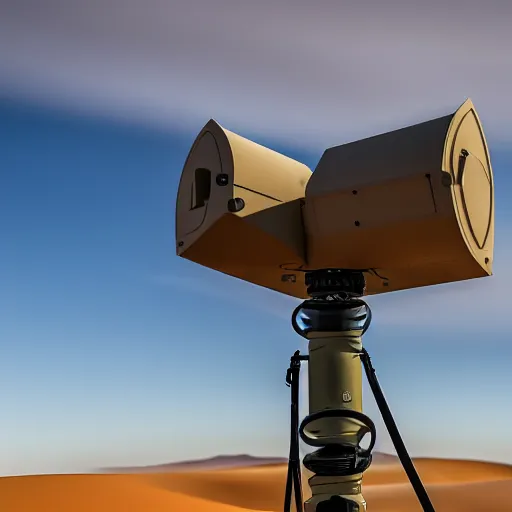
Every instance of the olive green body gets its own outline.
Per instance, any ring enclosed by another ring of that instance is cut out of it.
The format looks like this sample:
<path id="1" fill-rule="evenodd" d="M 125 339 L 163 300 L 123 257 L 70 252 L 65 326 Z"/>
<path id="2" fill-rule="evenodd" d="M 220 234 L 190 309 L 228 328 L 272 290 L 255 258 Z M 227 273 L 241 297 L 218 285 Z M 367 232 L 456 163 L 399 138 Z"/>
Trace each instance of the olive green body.
<path id="1" fill-rule="evenodd" d="M 350 331 L 346 333 L 313 332 L 308 335 L 309 343 L 309 363 L 308 368 L 309 414 L 328 409 L 351 409 L 362 413 L 362 367 L 360 357 L 362 343 L 360 331 Z M 366 510 L 366 503 L 361 493 L 362 473 L 349 476 L 337 477 L 311 476 L 308 481 L 311 491 L 311 497 L 305 502 L 305 512 L 315 512 L 317 504 L 333 495 L 338 495 L 357 503 L 361 512 Z M 323 445 L 334 444 L 359 445 L 362 438 L 368 431 L 367 427 L 354 419 L 335 419 L 327 418 L 310 423 L 307 430 L 309 436 L 321 439 Z"/>

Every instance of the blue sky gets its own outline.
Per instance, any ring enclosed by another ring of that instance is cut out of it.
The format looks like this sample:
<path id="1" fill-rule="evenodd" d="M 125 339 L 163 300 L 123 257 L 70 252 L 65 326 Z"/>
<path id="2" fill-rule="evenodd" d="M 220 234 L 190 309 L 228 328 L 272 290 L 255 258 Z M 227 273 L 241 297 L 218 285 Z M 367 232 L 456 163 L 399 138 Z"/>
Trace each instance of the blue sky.
<path id="1" fill-rule="evenodd" d="M 228 128 L 314 167 L 325 148 L 451 113 L 468 97 L 472 98 L 483 122 L 491 150 L 496 189 L 495 275 L 490 278 L 370 298 L 375 320 L 364 339 L 408 447 L 413 455 L 474 458 L 512 462 L 510 305 L 512 241 L 511 117 L 512 67 L 510 63 L 512 2 L 466 2 L 462 11 L 459 1 L 362 0 L 358 2 L 263 0 L 242 3 L 237 0 L 105 0 L 98 2 L 47 0 L 3 0 L 0 24 L 0 362 L 0 474 L 82 471 L 104 466 L 149 464 L 229 453 L 287 456 L 289 390 L 283 382 L 292 351 L 307 348 L 290 326 L 290 315 L 297 301 L 204 269 L 174 256 L 174 204 L 180 172 L 190 146 L 201 127 L 211 116 Z M 392 450 L 371 395 L 366 393 L 365 410 L 379 426 L 378 450 Z"/>
<path id="2" fill-rule="evenodd" d="M 228 452 L 285 453 L 287 398 L 284 376 L 288 357 L 297 344 L 288 321 L 246 304 L 216 296 L 210 274 L 175 256 L 174 209 L 177 182 L 194 134 L 162 134 L 143 129 L 78 118 L 12 103 L 1 104 L 2 177 L 1 228 L 2 235 L 0 361 L 2 421 L 0 425 L 1 473 L 93 467 L 104 464 L 148 463 Z M 238 283 L 228 283 L 236 294 Z"/>
<path id="3" fill-rule="evenodd" d="M 289 356 L 297 348 L 305 349 L 304 343 L 292 330 L 289 320 L 294 301 L 196 266 L 174 255 L 174 203 L 180 171 L 195 133 L 168 133 L 91 118 L 83 118 L 12 102 L 0 104 L 2 195 L 0 217 L 2 240 L 0 275 L 0 410 L 1 473 L 78 471 L 106 465 L 154 463 L 226 453 L 249 452 L 256 455 L 287 455 L 288 391 L 283 382 Z M 508 434 L 512 417 L 509 363 L 512 352 L 505 307 L 496 302 L 508 296 L 496 282 L 511 278 L 508 266 L 510 209 L 506 198 L 512 187 L 506 172 L 512 157 L 497 151 L 494 160 L 497 186 L 497 274 L 490 279 L 395 294 L 372 300 L 375 319 L 365 341 L 412 454 L 512 460 L 512 448 Z M 277 149 L 314 167 L 320 155 L 274 145 Z M 440 316 L 440 327 L 428 324 L 440 310 L 430 306 L 432 301 L 453 308 L 451 315 Z M 481 316 L 458 304 L 458 293 L 464 302 L 484 303 Z M 371 398 L 366 399 L 367 412 L 376 420 L 380 418 Z M 391 450 L 381 422 L 379 448 Z M 481 442 L 482 428 L 489 440 Z"/>

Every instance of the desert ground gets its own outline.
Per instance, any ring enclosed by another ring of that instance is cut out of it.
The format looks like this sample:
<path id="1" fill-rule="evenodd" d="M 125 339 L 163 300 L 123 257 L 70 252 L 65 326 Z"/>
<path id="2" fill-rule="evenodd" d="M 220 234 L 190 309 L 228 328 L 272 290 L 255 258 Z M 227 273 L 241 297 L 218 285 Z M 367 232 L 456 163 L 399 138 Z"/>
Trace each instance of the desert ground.
<path id="1" fill-rule="evenodd" d="M 158 466 L 156 471 L 125 468 L 117 473 L 58 475 L 12 476 L 0 477 L 0 512 L 7 512 L 232 512 L 249 511 L 282 511 L 286 468 L 284 463 L 256 464 L 248 461 L 245 467 L 231 464 L 226 460 L 225 468 L 221 464 L 191 465 L 187 468 Z M 427 488 L 437 512 L 495 512 L 512 510 L 512 466 L 481 462 L 432 459 L 416 459 L 415 465 Z M 421 508 L 397 459 L 386 456 L 376 460 L 365 474 L 363 489 L 369 512 L 421 512 Z"/>

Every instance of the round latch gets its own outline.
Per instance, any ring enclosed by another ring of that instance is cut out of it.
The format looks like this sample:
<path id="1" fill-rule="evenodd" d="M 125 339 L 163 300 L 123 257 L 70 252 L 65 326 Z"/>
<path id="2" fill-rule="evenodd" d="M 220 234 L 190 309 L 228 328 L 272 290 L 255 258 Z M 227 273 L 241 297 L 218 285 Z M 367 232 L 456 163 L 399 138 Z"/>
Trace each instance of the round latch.
<path id="1" fill-rule="evenodd" d="M 227 186 L 229 182 L 229 178 L 228 174 L 223 173 L 216 175 L 216 184 L 219 186 Z"/>
<path id="2" fill-rule="evenodd" d="M 241 198 L 233 198 L 228 201 L 228 206 L 227 204 L 228 210 L 229 212 L 234 213 L 240 212 L 245 206 L 245 201 Z"/>

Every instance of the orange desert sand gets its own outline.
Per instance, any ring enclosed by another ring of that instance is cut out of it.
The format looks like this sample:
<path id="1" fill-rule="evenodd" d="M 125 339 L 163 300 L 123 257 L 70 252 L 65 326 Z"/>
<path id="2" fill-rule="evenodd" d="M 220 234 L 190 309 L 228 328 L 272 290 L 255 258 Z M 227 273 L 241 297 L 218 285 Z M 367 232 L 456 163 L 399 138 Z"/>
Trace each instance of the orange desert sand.
<path id="1" fill-rule="evenodd" d="M 186 470 L 181 464 L 156 467 L 155 473 L 148 468 L 125 468 L 116 474 L 107 473 L 99 474 L 19 476 L 0 477 L 0 512 L 207 512 L 282 511 L 287 464 L 261 462 L 257 464 L 248 460 L 244 467 L 235 467 L 228 459 L 223 469 L 222 464 L 198 466 L 191 465 Z M 482 512 L 512 511 L 512 466 L 491 463 L 433 459 L 416 459 L 415 465 L 427 488 L 437 512 Z M 422 512 L 398 460 L 386 455 L 378 457 L 365 475 L 363 488 L 369 512 Z"/>

